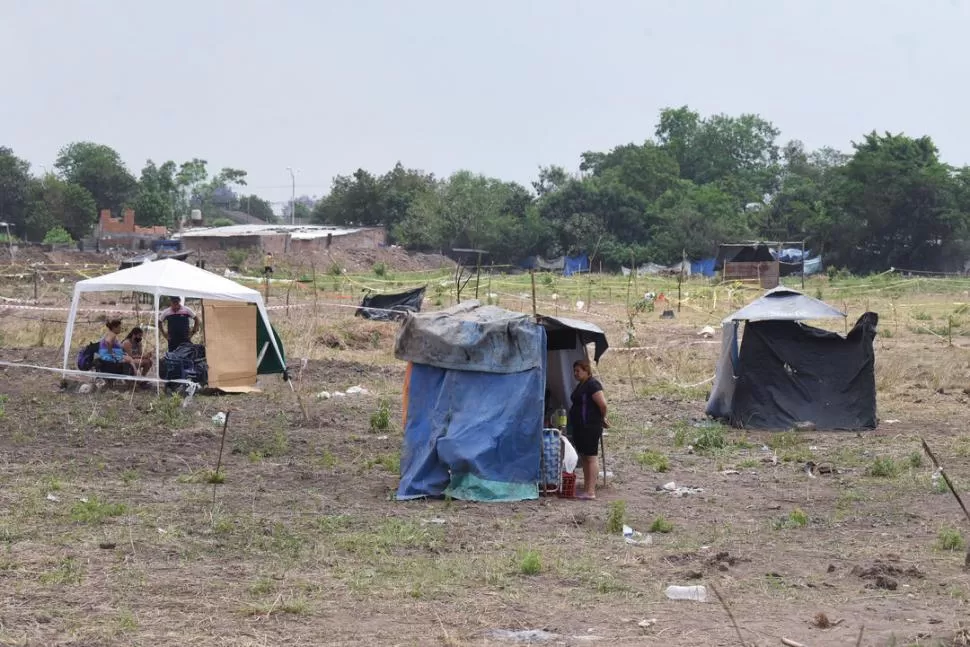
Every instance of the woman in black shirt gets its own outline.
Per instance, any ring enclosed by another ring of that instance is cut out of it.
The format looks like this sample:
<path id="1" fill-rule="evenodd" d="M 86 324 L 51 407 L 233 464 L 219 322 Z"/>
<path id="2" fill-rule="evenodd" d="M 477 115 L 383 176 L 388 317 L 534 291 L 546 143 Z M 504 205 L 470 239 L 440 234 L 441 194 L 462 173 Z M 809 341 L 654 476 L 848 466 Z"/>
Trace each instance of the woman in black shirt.
<path id="1" fill-rule="evenodd" d="M 595 492 L 598 469 L 597 457 L 603 429 L 610 427 L 607 417 L 607 406 L 602 385 L 593 377 L 589 360 L 575 361 L 573 368 L 574 377 L 579 383 L 571 395 L 572 404 L 569 413 L 569 422 L 576 451 L 580 456 L 583 469 L 585 493 L 577 497 L 583 499 L 595 499 Z"/>

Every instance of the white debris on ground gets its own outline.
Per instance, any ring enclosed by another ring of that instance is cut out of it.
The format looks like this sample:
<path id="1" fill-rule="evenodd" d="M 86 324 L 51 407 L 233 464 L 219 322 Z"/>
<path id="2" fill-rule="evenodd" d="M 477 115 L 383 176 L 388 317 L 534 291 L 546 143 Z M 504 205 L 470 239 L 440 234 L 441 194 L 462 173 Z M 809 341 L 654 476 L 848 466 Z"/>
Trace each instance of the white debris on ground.
<path id="1" fill-rule="evenodd" d="M 661 493 L 668 493 L 674 496 L 681 497 L 689 495 L 702 493 L 704 490 L 701 488 L 689 486 L 678 486 L 673 481 L 657 487 L 657 491 Z"/>

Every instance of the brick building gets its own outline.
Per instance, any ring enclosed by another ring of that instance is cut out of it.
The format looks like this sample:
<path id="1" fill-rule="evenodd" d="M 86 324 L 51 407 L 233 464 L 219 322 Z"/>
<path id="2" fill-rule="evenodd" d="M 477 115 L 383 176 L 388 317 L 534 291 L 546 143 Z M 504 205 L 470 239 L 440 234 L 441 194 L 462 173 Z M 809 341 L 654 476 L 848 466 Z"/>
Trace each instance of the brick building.
<path id="1" fill-rule="evenodd" d="M 168 232 L 167 228 L 163 226 L 141 227 L 135 224 L 135 212 L 129 208 L 125 208 L 120 219 L 112 217 L 110 209 L 101 210 L 97 235 L 100 248 L 115 247 L 129 249 L 148 249 L 152 240 L 166 237 Z"/>

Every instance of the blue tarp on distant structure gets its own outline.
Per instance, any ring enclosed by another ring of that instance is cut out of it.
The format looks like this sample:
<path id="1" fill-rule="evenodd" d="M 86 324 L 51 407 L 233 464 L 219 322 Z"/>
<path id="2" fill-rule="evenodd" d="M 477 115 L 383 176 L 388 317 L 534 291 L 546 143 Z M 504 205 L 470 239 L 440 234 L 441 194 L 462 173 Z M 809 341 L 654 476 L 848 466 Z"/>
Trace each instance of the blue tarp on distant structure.
<path id="1" fill-rule="evenodd" d="M 590 264 L 588 254 L 581 254 L 579 255 L 570 257 L 570 256 L 565 257 L 563 272 L 563 276 L 570 276 L 575 273 L 590 271 Z"/>
<path id="2" fill-rule="evenodd" d="M 702 275 L 706 277 L 712 277 L 716 275 L 715 266 L 716 258 L 710 258 L 691 262 L 691 275 Z"/>

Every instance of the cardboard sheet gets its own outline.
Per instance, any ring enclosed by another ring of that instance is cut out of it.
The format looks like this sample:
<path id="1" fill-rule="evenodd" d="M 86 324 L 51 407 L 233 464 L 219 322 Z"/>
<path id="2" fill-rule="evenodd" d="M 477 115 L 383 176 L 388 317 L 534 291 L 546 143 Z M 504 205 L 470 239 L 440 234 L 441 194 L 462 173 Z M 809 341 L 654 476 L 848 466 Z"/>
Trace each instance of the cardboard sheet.
<path id="1" fill-rule="evenodd" d="M 209 387 L 229 391 L 240 389 L 244 392 L 255 387 L 257 379 L 256 339 L 257 335 L 257 310 L 255 305 L 236 302 L 216 301 L 205 300 L 203 304 L 203 314 Z"/>

